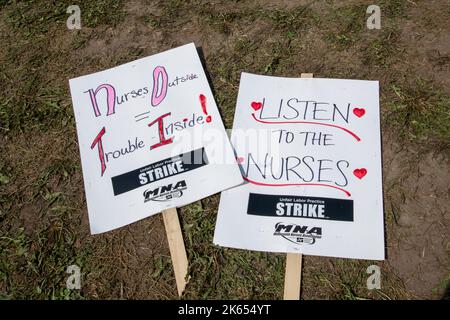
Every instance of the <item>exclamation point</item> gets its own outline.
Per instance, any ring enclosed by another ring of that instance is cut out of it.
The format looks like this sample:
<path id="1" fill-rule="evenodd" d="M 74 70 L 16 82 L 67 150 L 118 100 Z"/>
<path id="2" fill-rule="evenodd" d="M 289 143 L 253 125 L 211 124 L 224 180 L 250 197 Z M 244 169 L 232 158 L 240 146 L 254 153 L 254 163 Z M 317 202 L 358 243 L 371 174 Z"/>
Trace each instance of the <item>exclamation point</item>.
<path id="1" fill-rule="evenodd" d="M 203 112 L 207 117 L 206 116 L 206 121 L 207 123 L 211 122 L 212 118 L 210 114 L 209 116 L 208 114 L 206 106 L 206 96 L 200 93 L 199 98 Z"/>

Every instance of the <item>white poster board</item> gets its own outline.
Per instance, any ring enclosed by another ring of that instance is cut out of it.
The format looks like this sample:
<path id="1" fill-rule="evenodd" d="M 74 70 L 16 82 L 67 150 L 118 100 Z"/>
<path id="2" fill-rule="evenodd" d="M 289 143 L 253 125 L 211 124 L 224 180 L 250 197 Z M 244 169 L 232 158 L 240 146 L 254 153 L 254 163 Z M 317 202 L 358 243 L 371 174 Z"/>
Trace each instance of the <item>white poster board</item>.
<path id="1" fill-rule="evenodd" d="M 75 115 L 91 231 L 94 234 L 111 230 L 160 212 L 169 208 L 182 206 L 242 183 L 242 178 L 195 46 L 191 43 L 171 50 L 125 64 L 111 69 L 69 80 Z"/>
<path id="2" fill-rule="evenodd" d="M 246 184 L 222 192 L 214 239 L 215 245 L 261 251 L 300 253 L 312 255 L 380 260 L 384 259 L 384 231 L 379 106 L 379 85 L 377 81 L 367 81 L 309 78 L 281 78 L 242 73 L 231 140 Z"/>

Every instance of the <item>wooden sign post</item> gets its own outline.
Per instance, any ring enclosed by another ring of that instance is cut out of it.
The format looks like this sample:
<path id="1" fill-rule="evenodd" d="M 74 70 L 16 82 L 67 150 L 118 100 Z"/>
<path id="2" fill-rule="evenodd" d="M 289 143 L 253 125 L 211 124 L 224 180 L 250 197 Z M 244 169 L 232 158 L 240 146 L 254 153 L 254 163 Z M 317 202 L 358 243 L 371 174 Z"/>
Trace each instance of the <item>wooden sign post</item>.
<path id="1" fill-rule="evenodd" d="M 181 296 L 189 279 L 186 278 L 188 270 L 188 261 L 179 220 L 178 217 L 176 208 L 172 208 L 163 211 L 162 214 L 165 227 L 172 261 L 176 282 L 178 294 L 181 298 Z"/>
<path id="2" fill-rule="evenodd" d="M 292 253 L 287 253 L 286 262 L 285 272 L 284 295 L 284 300 L 300 300 L 301 283 L 302 261 L 302 254 Z M 314 74 L 310 73 L 302 73 L 301 76 L 303 78 L 312 78 Z"/>

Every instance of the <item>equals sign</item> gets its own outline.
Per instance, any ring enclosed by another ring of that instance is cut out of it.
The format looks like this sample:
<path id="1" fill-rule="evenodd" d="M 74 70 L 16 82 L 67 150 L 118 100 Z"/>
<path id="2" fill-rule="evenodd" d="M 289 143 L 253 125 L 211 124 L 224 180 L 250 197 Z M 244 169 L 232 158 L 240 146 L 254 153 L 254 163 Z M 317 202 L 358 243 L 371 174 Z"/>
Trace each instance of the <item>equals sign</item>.
<path id="1" fill-rule="evenodd" d="M 149 117 L 149 113 L 151 112 L 146 112 L 139 114 L 135 116 L 135 121 L 138 122 L 142 120 L 150 118 Z"/>

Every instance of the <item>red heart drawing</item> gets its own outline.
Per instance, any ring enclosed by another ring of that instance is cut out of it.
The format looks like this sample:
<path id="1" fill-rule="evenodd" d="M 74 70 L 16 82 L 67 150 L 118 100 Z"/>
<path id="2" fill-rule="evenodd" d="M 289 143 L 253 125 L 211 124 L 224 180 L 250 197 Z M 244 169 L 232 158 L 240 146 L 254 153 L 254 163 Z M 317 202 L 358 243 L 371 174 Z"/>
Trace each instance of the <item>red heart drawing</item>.
<path id="1" fill-rule="evenodd" d="M 236 159 L 238 164 L 239 164 L 243 163 L 245 159 L 243 158 L 245 157 L 239 157 Z"/>
<path id="2" fill-rule="evenodd" d="M 365 115 L 365 109 L 363 108 L 355 108 L 354 107 L 353 112 L 356 116 L 360 118 Z"/>
<path id="3" fill-rule="evenodd" d="M 367 169 L 363 168 L 359 168 L 361 169 L 355 169 L 353 172 L 353 173 L 357 178 L 362 179 L 367 173 Z"/>
<path id="4" fill-rule="evenodd" d="M 261 102 L 253 102 L 252 101 L 251 106 L 255 111 L 258 111 L 260 108 L 261 110 L 262 104 Z"/>

